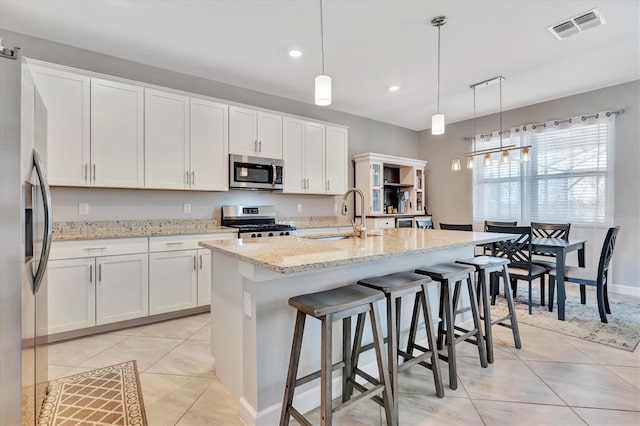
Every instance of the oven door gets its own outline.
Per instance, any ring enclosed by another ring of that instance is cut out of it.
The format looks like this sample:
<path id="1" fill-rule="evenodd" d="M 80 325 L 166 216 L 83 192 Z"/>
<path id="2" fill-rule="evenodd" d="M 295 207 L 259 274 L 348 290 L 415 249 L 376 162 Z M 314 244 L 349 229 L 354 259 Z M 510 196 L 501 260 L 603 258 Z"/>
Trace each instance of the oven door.
<path id="1" fill-rule="evenodd" d="M 283 186 L 283 160 L 235 155 L 230 155 L 230 173 L 229 188 L 242 189 L 282 190 Z"/>

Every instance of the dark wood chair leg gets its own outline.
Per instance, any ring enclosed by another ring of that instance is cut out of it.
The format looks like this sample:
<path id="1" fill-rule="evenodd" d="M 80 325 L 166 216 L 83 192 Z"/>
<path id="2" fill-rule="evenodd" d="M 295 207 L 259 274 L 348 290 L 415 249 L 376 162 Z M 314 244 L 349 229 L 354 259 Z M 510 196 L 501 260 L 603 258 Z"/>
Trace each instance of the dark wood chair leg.
<path id="1" fill-rule="evenodd" d="M 418 312 L 420 302 L 419 299 L 419 294 L 416 294 L 414 302 L 413 312 L 410 326 L 406 352 L 410 355 L 413 355 L 413 351 L 415 347 L 415 340 L 417 331 L 418 321 L 418 316 L 419 310 Z"/>
<path id="2" fill-rule="evenodd" d="M 490 276 L 491 298 L 491 306 L 495 305 L 497 295 L 499 294 L 499 287 L 500 281 L 499 277 L 495 274 L 491 274 Z M 506 289 L 506 285 L 505 283 L 505 287 Z"/>
<path id="3" fill-rule="evenodd" d="M 427 297 L 427 286 L 425 283 L 422 287 L 423 294 L 420 297 L 422 308 L 429 347 L 432 353 L 431 360 L 431 369 L 433 374 L 436 390 L 436 395 L 440 398 L 444 398 L 444 388 L 439 361 L 438 353 L 436 348 L 437 346 L 436 338 L 432 325 L 431 327 L 432 321 L 431 308 Z M 416 295 L 416 299 L 418 299 L 418 295 Z"/>
<path id="4" fill-rule="evenodd" d="M 580 285 L 580 296 L 581 304 L 586 304 L 586 286 L 584 285 Z"/>
<path id="5" fill-rule="evenodd" d="M 604 294 L 605 310 L 607 314 L 611 314 L 608 297 L 608 272 L 609 271 L 605 272 L 604 281 L 603 288 L 604 286 Z"/>
<path id="6" fill-rule="evenodd" d="M 604 296 L 604 289 L 602 285 L 598 285 L 596 288 L 597 296 L 597 300 L 599 312 L 601 320 L 601 322 L 605 323 L 609 323 L 608 322 L 606 315 Z"/>
<path id="7" fill-rule="evenodd" d="M 448 285 L 442 283 L 440 287 L 440 294 L 439 315 L 440 321 L 438 325 L 438 341 L 437 346 L 438 350 L 443 350 L 444 346 L 445 322 L 447 322 L 447 316 L 445 306 L 449 299 L 448 289 Z M 447 293 L 445 298 L 445 292 Z"/>
<path id="8" fill-rule="evenodd" d="M 530 316 L 532 313 L 532 281 L 528 281 L 528 312 Z"/>
<path id="9" fill-rule="evenodd" d="M 551 276 L 549 276 L 549 284 L 548 282 L 549 288 L 549 299 L 548 308 L 549 312 L 553 312 L 554 298 L 555 289 L 556 285 L 556 278 Z"/>
<path id="10" fill-rule="evenodd" d="M 321 373 L 320 377 L 321 383 L 321 404 L 320 408 L 321 422 L 321 426 L 331 426 L 333 409 L 332 404 L 332 315 L 326 315 L 321 321 Z"/>
<path id="11" fill-rule="evenodd" d="M 492 335 L 491 312 L 489 302 L 487 287 L 487 282 L 490 281 L 489 274 L 486 270 L 482 269 L 478 275 L 478 282 L 477 291 L 483 311 L 484 329 L 484 334 L 485 338 L 487 359 L 488 363 L 493 363 L 494 361 L 493 340 Z"/>
<path id="12" fill-rule="evenodd" d="M 345 402 L 349 400 L 351 396 L 348 380 L 351 375 L 352 366 L 351 365 L 351 317 L 347 317 L 343 319 L 343 361 L 345 365 L 342 370 L 342 402 Z"/>
<path id="13" fill-rule="evenodd" d="M 356 376 L 355 369 L 357 367 L 361 350 L 363 334 L 364 334 L 364 328 L 366 316 L 366 313 L 360 313 L 357 318 L 354 339 L 353 349 L 351 355 L 351 372 L 350 377 L 347 384 L 347 388 L 349 397 L 353 394 L 353 384 L 356 380 Z"/>
<path id="14" fill-rule="evenodd" d="M 485 345 L 482 334 L 482 325 L 480 319 L 479 310 L 476 301 L 475 287 L 473 281 L 473 273 L 470 273 L 467 279 L 467 285 L 474 325 L 474 327 L 477 331 L 476 338 L 481 367 L 486 368 L 488 365 Z M 455 347 L 455 338 L 452 343 Z"/>
<path id="15" fill-rule="evenodd" d="M 287 426 L 289 423 L 290 418 L 289 409 L 292 405 L 299 361 L 306 316 L 302 311 L 297 311 L 296 319 L 289 365 L 284 394 L 280 420 L 280 425 Z"/>
<path id="16" fill-rule="evenodd" d="M 442 291 L 441 298 L 445 307 L 444 312 L 446 326 L 447 344 L 447 356 L 449 372 L 449 378 L 450 388 L 454 390 L 457 389 L 457 377 L 456 354 L 455 336 L 454 331 L 453 310 L 450 298 L 448 281 L 445 281 L 441 286 Z"/>
<path id="17" fill-rule="evenodd" d="M 507 300 L 507 305 L 509 310 L 511 323 L 511 327 L 514 339 L 514 344 L 517 349 L 521 349 L 521 342 L 515 308 L 513 298 L 510 291 L 508 290 L 507 285 L 509 281 L 508 267 L 504 264 L 502 273 L 505 286 L 505 296 Z"/>
<path id="18" fill-rule="evenodd" d="M 541 306 L 545 306 L 545 277 L 543 274 L 540 278 L 540 289 L 541 303 L 540 301 Z"/>
<path id="19" fill-rule="evenodd" d="M 395 424 L 398 423 L 398 357 L 398 335 L 397 320 L 400 315 L 400 312 L 396 311 L 397 304 L 387 296 L 386 300 L 387 308 L 387 347 L 388 377 L 386 381 L 390 380 L 389 385 L 392 394 L 387 394 L 387 397 L 391 399 L 392 405 L 392 414 L 395 418 Z"/>
<path id="20" fill-rule="evenodd" d="M 517 280 L 513 278 L 511 280 L 511 284 L 512 294 L 515 299 L 517 296 Z"/>
<path id="21" fill-rule="evenodd" d="M 384 386 L 383 401 L 383 406 L 385 411 L 385 415 L 388 425 L 393 426 L 397 426 L 397 416 L 393 409 L 394 403 L 394 397 L 391 388 L 385 353 L 383 346 L 384 345 L 384 341 L 381 329 L 379 315 L 377 307 L 377 303 L 371 303 L 370 315 L 372 331 L 380 380 Z"/>

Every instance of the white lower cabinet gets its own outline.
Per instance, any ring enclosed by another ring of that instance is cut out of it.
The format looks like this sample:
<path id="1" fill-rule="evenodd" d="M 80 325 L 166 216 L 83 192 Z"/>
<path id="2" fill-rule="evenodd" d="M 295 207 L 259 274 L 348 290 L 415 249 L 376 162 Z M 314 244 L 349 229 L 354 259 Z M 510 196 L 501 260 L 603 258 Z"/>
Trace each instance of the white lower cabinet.
<path id="1" fill-rule="evenodd" d="M 149 315 L 148 282 L 148 255 L 145 253 L 128 255 L 100 257 L 96 259 L 96 325 L 100 325 L 142 317 Z"/>
<path id="2" fill-rule="evenodd" d="M 150 269 L 149 306 L 151 315 L 197 307 L 197 250 L 179 250 L 167 252 L 150 253 Z"/>
<path id="3" fill-rule="evenodd" d="M 48 334 L 51 334 L 95 326 L 96 325 L 95 306 L 95 257 L 86 258 L 51 260 L 48 264 L 47 271 L 48 325 Z"/>

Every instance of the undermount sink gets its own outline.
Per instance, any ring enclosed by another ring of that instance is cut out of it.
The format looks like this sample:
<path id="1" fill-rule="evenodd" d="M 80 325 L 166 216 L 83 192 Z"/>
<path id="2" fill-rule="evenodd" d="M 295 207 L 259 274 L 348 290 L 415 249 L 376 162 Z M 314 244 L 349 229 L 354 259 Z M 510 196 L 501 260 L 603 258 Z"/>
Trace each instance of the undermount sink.
<path id="1" fill-rule="evenodd" d="M 355 236 L 351 235 L 318 235 L 314 236 L 307 236 L 303 237 L 303 238 L 321 241 L 332 241 L 348 239 L 356 238 Z"/>

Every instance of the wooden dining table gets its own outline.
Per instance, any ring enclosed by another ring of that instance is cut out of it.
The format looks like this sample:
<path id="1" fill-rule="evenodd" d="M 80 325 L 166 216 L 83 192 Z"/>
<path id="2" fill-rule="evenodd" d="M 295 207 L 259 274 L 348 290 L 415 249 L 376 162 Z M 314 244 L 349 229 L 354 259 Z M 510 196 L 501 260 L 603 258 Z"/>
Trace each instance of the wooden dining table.
<path id="1" fill-rule="evenodd" d="M 586 240 L 582 239 L 572 239 L 566 240 L 559 238 L 548 238 L 534 237 L 532 240 L 532 250 L 539 253 L 554 254 L 556 257 L 556 275 L 558 308 L 558 319 L 565 321 L 565 281 L 564 272 L 567 253 L 578 250 L 578 265 L 585 268 L 585 252 Z M 581 286 L 581 302 L 585 303 L 585 291 L 584 286 Z M 550 301 L 548 309 L 552 310 L 552 304 Z"/>

